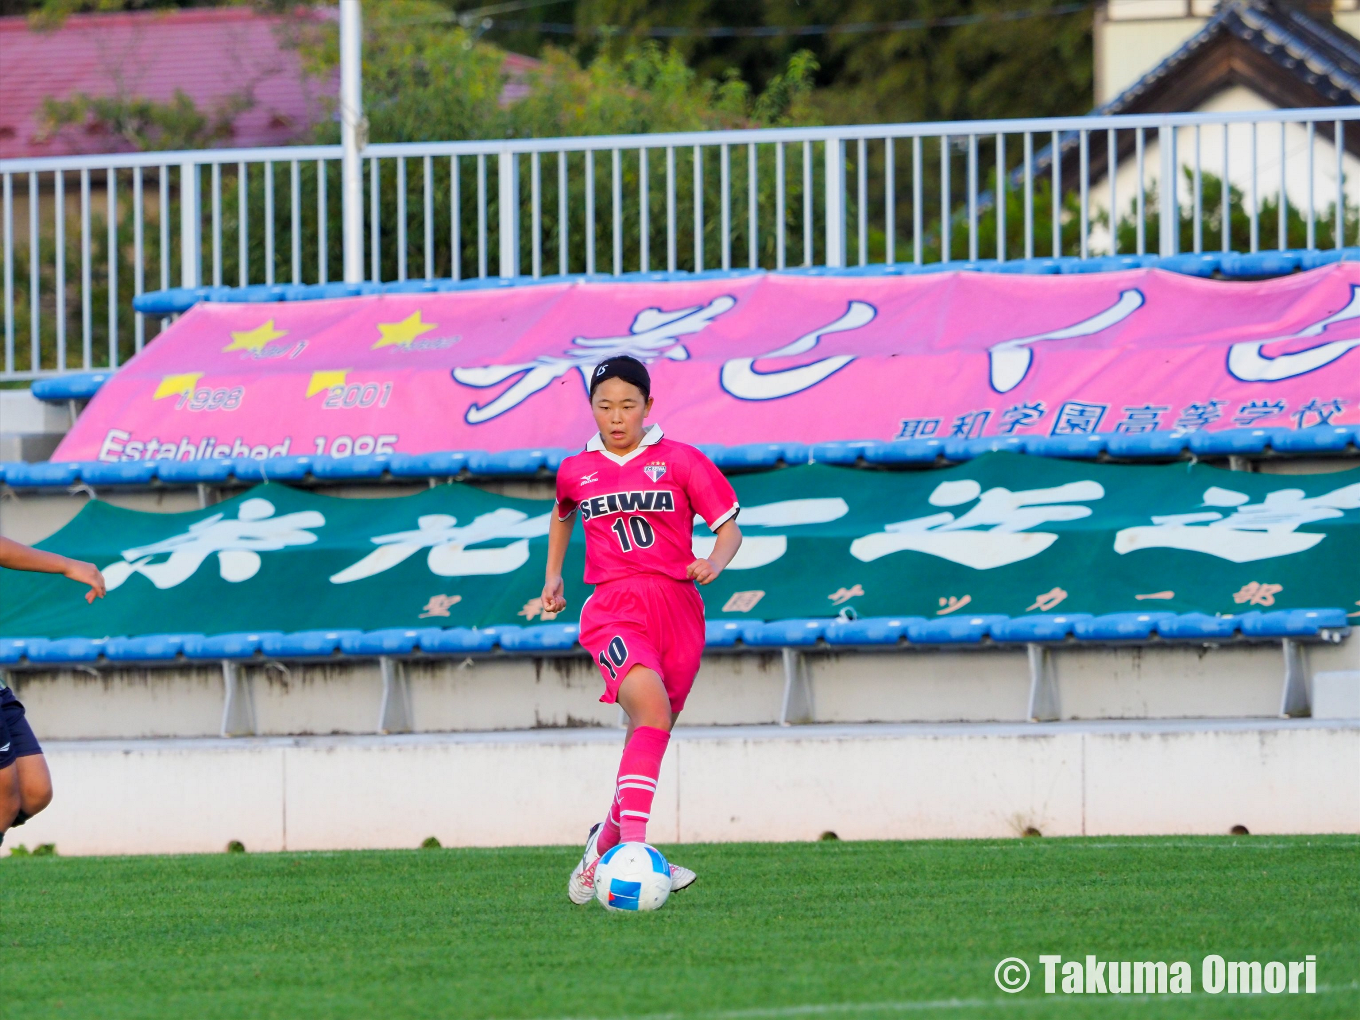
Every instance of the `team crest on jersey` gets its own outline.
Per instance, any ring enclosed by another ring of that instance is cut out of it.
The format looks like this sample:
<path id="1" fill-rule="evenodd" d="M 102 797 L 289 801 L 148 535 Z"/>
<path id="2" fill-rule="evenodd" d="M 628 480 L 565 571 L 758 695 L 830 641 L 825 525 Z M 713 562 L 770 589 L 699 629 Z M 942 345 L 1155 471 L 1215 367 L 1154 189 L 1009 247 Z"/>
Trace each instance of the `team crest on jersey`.
<path id="1" fill-rule="evenodd" d="M 644 473 L 651 479 L 654 484 L 658 483 L 660 479 L 667 471 L 667 465 L 663 462 L 653 462 L 644 466 Z"/>

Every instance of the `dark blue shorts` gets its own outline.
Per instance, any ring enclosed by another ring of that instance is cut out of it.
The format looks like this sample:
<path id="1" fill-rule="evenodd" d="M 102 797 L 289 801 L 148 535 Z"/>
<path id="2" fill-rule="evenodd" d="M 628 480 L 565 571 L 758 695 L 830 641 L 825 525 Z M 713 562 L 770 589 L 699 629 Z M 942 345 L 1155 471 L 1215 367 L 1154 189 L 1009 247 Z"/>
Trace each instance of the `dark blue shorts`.
<path id="1" fill-rule="evenodd" d="M 25 711 L 22 704 L 8 687 L 0 687 L 0 770 L 12 765 L 18 757 L 37 755 L 42 753 L 39 743 L 25 716 Z"/>

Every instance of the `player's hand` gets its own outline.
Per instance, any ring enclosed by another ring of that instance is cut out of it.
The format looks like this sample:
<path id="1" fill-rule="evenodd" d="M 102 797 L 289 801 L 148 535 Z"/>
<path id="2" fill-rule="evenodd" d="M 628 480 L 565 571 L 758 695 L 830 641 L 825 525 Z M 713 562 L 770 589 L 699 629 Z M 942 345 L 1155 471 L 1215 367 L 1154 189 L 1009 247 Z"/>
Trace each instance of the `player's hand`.
<path id="1" fill-rule="evenodd" d="M 566 609 L 567 603 L 563 595 L 564 587 L 561 576 L 555 578 L 551 578 L 546 581 L 541 596 L 541 610 L 546 613 L 561 613 Z"/>
<path id="2" fill-rule="evenodd" d="M 719 576 L 721 569 L 715 566 L 708 558 L 698 558 L 687 567 L 687 577 L 703 585 L 707 585 Z"/>
<path id="3" fill-rule="evenodd" d="M 90 589 L 85 595 L 86 602 L 92 604 L 96 598 L 103 598 L 106 593 L 106 585 L 102 574 L 93 563 L 72 560 L 63 575 L 76 582 L 88 585 Z"/>

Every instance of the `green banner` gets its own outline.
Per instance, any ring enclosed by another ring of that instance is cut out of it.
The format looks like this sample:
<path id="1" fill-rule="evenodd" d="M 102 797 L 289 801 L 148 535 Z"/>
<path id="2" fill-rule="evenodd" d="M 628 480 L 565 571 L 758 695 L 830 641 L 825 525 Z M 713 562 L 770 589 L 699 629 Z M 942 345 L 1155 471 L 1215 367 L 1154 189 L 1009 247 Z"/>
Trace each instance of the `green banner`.
<path id="1" fill-rule="evenodd" d="M 809 466 L 735 477 L 745 541 L 736 561 L 703 593 L 710 618 L 771 619 L 832 616 L 846 608 L 861 616 L 1153 611 L 1232 613 L 1256 609 L 1360 606 L 1360 470 L 1299 476 L 1230 472 L 1202 465 L 1114 466 L 998 453 L 950 469 L 907 472 Z M 503 497 L 458 483 L 399 498 L 345 499 L 268 483 L 205 510 L 172 515 L 129 511 L 94 501 L 41 547 L 97 563 L 111 585 L 107 599 L 89 608 L 64 578 L 0 571 L 0 635 L 53 637 L 421 626 L 481 626 L 537 622 L 551 502 Z M 566 563 L 568 610 L 557 619 L 573 621 L 588 590 L 582 583 L 583 544 L 578 526 Z M 699 523 L 695 552 L 706 553 L 713 539 Z"/>

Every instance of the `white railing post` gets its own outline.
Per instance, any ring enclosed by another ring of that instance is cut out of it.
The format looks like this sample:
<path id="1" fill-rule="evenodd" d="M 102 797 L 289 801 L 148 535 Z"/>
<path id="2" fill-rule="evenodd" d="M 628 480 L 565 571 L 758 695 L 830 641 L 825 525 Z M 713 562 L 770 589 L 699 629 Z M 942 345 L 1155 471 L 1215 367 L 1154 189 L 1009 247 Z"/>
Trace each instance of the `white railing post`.
<path id="1" fill-rule="evenodd" d="M 343 278 L 346 283 L 362 282 L 364 275 L 364 228 L 362 166 L 361 151 L 367 144 L 366 127 L 362 112 L 361 67 L 361 15 L 360 0 L 340 0 L 340 36 L 341 64 L 340 109 L 342 133 L 342 220 Z"/>
<path id="2" fill-rule="evenodd" d="M 199 166 L 193 161 L 186 161 L 180 164 L 181 234 L 181 287 L 195 288 L 201 285 L 201 220 Z"/>
<path id="3" fill-rule="evenodd" d="M 1159 254 L 1164 257 L 1177 254 L 1179 242 L 1179 222 L 1176 139 L 1177 129 L 1172 125 L 1161 125 L 1159 129 L 1160 180 L 1159 185 L 1159 213 L 1160 225 Z"/>
<path id="4" fill-rule="evenodd" d="M 519 190 L 518 157 L 514 152 L 506 151 L 498 155 L 498 201 L 499 225 L 500 277 L 507 278 L 518 276 L 520 269 L 519 244 Z"/>
<path id="5" fill-rule="evenodd" d="M 840 139 L 827 139 L 825 143 L 825 218 L 826 266 L 831 267 L 844 267 L 846 260 L 846 233 L 845 226 L 846 210 L 844 141 Z"/>

